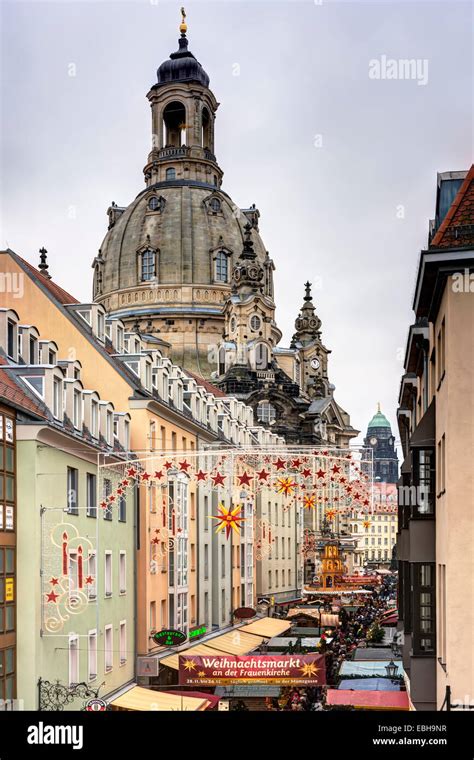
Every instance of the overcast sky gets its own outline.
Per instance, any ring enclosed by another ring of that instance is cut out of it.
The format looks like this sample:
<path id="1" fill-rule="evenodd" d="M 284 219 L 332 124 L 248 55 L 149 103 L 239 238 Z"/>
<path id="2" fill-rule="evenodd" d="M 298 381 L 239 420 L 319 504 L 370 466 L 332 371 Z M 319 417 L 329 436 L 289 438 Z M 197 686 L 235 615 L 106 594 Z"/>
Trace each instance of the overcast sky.
<path id="1" fill-rule="evenodd" d="M 211 87 L 220 103 L 216 125 L 216 154 L 225 173 L 223 188 L 242 208 L 255 202 L 261 213 L 260 233 L 276 264 L 277 321 L 284 332 L 282 346 L 289 343 L 307 279 L 317 284 L 314 296 L 326 346 L 332 350 L 329 368 L 337 401 L 350 413 L 352 424 L 364 432 L 379 400 L 397 435 L 395 413 L 419 250 L 426 244 L 428 221 L 434 213 L 437 171 L 468 169 L 472 159 L 472 9 L 468 2 L 329 2 L 187 1 L 189 47 L 211 76 Z M 144 188 L 142 170 L 150 148 L 151 120 L 146 93 L 156 79 L 156 68 L 177 46 L 180 3 L 165 0 L 29 2 L 0 2 L 2 18 L 2 229 L 0 241 L 36 265 L 40 246 L 47 247 L 52 277 L 80 300 L 91 300 L 92 262 L 107 229 L 106 209 L 112 200 L 126 206 Z M 406 79 L 398 65 L 391 69 L 399 78 L 384 78 L 384 60 L 416 59 L 415 78 Z"/>

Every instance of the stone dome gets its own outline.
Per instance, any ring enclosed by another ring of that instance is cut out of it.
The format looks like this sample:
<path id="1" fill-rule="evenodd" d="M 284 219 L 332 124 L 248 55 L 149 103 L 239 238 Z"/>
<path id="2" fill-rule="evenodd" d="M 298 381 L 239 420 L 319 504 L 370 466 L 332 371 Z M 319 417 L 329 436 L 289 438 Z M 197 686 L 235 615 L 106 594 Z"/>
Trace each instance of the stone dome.
<path id="1" fill-rule="evenodd" d="M 186 82 L 194 81 L 199 83 L 205 87 L 209 86 L 210 79 L 202 66 L 188 49 L 188 40 L 183 33 L 179 40 L 179 50 L 171 54 L 169 59 L 163 62 L 157 70 L 157 82 L 156 87 L 171 83 Z"/>
<path id="2" fill-rule="evenodd" d="M 187 304 L 192 311 L 196 301 L 191 286 L 216 286 L 223 291 L 222 303 L 230 292 L 230 273 L 244 246 L 247 217 L 223 191 L 205 183 L 187 183 L 180 180 L 160 183 L 143 191 L 129 206 L 123 209 L 113 205 L 109 210 L 110 226 L 100 248 L 100 261 L 102 266 L 100 291 L 95 293 L 96 300 L 103 301 L 112 294 L 132 289 L 150 290 L 162 285 L 190 286 L 188 294 L 182 293 L 179 299 L 183 311 Z M 156 279 L 144 283 L 140 277 L 138 262 L 140 251 L 146 247 L 156 251 Z M 227 283 L 216 281 L 213 258 L 220 249 L 227 254 L 229 275 Z M 266 257 L 265 247 L 256 229 L 252 229 L 251 235 L 257 259 L 262 265 Z M 132 299 L 135 314 L 140 308 L 141 302 L 145 300 L 144 309 L 149 314 L 152 298 Z M 109 305 L 114 312 L 121 311 L 131 301 L 114 299 Z M 216 312 L 222 309 L 221 303 Z"/>

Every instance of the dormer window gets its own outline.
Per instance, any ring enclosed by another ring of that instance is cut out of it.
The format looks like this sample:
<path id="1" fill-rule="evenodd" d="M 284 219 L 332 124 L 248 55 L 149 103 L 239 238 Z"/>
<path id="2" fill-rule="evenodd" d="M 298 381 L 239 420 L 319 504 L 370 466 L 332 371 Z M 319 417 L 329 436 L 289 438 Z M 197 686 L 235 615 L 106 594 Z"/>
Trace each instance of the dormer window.
<path id="1" fill-rule="evenodd" d="M 91 325 L 91 314 L 90 310 L 78 310 L 77 312 L 82 319 L 89 325 Z"/>
<path id="2" fill-rule="evenodd" d="M 74 427 L 78 430 L 80 430 L 82 426 L 82 395 L 80 391 L 75 389 L 74 391 L 73 404 L 73 421 Z"/>
<path id="3" fill-rule="evenodd" d="M 53 416 L 57 419 L 61 419 L 62 413 L 62 382 L 59 378 L 55 377 L 53 379 Z"/>
<path id="4" fill-rule="evenodd" d="M 229 267 L 228 262 L 228 255 L 224 251 L 220 251 L 216 254 L 215 261 L 215 280 L 219 282 L 228 282 Z"/>
<path id="5" fill-rule="evenodd" d="M 146 248 L 140 255 L 140 278 L 142 282 L 150 281 L 155 279 L 156 275 L 156 252 L 150 248 Z"/>
<path id="6" fill-rule="evenodd" d="M 41 399 L 44 399 L 44 376 L 33 376 L 29 375 L 31 376 L 26 376 L 22 378 L 26 383 Z"/>
<path id="7" fill-rule="evenodd" d="M 148 210 L 154 212 L 162 213 L 164 209 L 166 201 L 162 196 L 153 195 L 149 198 L 148 203 Z"/>
<path id="8" fill-rule="evenodd" d="M 97 338 L 101 341 L 103 341 L 105 336 L 105 317 L 103 313 L 99 312 L 98 311 L 97 318 Z"/>
<path id="9" fill-rule="evenodd" d="M 29 363 L 32 364 L 36 364 L 37 362 L 37 340 L 34 336 L 30 336 L 29 343 Z"/>
<path id="10" fill-rule="evenodd" d="M 176 178 L 176 172 L 175 168 L 167 168 L 166 171 L 166 180 L 175 180 Z"/>
<path id="11" fill-rule="evenodd" d="M 210 202 L 210 206 L 211 210 L 215 213 L 218 213 L 221 209 L 221 204 L 220 200 L 216 197 L 213 197 Z"/>
<path id="12" fill-rule="evenodd" d="M 117 349 L 118 353 L 122 353 L 124 349 L 124 331 L 123 327 L 119 326 L 117 326 Z"/>
<path id="13" fill-rule="evenodd" d="M 98 404 L 96 400 L 92 400 L 91 405 L 91 427 L 90 431 L 93 438 L 98 438 Z"/>
<path id="14" fill-rule="evenodd" d="M 15 339 L 16 325 L 12 320 L 8 320 L 7 327 L 7 352 L 9 357 L 15 359 Z"/>

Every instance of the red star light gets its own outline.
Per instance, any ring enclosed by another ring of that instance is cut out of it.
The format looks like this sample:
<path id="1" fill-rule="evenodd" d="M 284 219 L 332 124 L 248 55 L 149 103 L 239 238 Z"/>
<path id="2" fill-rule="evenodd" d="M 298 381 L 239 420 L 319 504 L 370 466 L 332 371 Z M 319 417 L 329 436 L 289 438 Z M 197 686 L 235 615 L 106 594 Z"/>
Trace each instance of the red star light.
<path id="1" fill-rule="evenodd" d="M 207 476 L 207 472 L 204 472 L 200 469 L 196 476 L 197 481 L 205 481 Z"/>
<path id="2" fill-rule="evenodd" d="M 191 465 L 191 464 L 184 460 L 184 461 L 179 463 L 180 469 L 180 470 L 186 472 L 187 474 L 187 471 Z"/>
<path id="3" fill-rule="evenodd" d="M 168 471 L 173 466 L 171 462 L 167 461 L 169 462 L 165 462 L 164 466 Z"/>
<path id="4" fill-rule="evenodd" d="M 316 473 L 317 478 L 324 478 L 326 474 L 322 469 L 319 469 Z"/>
<path id="5" fill-rule="evenodd" d="M 301 461 L 298 459 L 294 459 L 296 460 L 292 460 L 292 467 L 298 469 L 301 465 Z"/>
<path id="6" fill-rule="evenodd" d="M 220 473 L 216 473 L 216 475 L 212 476 L 212 479 L 214 483 L 214 485 L 223 485 L 225 480 L 225 476 Z"/>
<path id="7" fill-rule="evenodd" d="M 264 468 L 259 472 L 257 472 L 258 479 L 262 481 L 267 481 L 270 474 L 271 473 L 267 472 Z"/>
<path id="8" fill-rule="evenodd" d="M 241 485 L 250 485 L 252 480 L 252 478 L 248 473 L 244 471 L 245 472 L 241 475 L 237 476 L 239 481 L 240 486 Z"/>
<path id="9" fill-rule="evenodd" d="M 89 575 L 85 579 L 85 583 L 89 585 L 93 583 L 93 577 Z"/>
<path id="10" fill-rule="evenodd" d="M 151 476 L 148 472 L 145 472 L 141 474 L 141 478 L 143 481 L 147 481 L 149 480 Z"/>
<path id="11" fill-rule="evenodd" d="M 134 468 L 132 467 L 127 469 L 127 473 L 128 477 L 135 477 L 137 473 L 137 470 Z"/>
<path id="12" fill-rule="evenodd" d="M 307 468 L 304 468 L 302 472 L 303 477 L 306 478 L 310 477 L 311 473 L 311 470 Z"/>
<path id="13" fill-rule="evenodd" d="M 59 584 L 59 580 L 57 578 L 53 577 L 52 577 L 49 582 L 50 584 L 54 586 Z"/>
<path id="14" fill-rule="evenodd" d="M 341 469 L 340 466 L 334 465 L 331 469 L 334 474 L 335 474 L 339 473 Z"/>
<path id="15" fill-rule="evenodd" d="M 155 471 L 154 475 L 154 479 L 155 478 L 159 480 L 163 478 L 163 471 Z"/>
<path id="16" fill-rule="evenodd" d="M 51 593 L 46 594 L 48 603 L 51 602 L 56 603 L 57 598 L 60 596 L 53 591 L 49 592 Z"/>
<path id="17" fill-rule="evenodd" d="M 278 471 L 279 470 L 285 469 L 287 463 L 280 458 L 278 458 L 274 464 Z"/>

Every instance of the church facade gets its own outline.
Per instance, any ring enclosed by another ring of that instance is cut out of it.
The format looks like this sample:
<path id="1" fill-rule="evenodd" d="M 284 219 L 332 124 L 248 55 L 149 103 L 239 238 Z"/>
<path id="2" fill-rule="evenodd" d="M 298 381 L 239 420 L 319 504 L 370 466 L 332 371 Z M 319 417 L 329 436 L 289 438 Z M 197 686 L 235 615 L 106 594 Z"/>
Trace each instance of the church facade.
<path id="1" fill-rule="evenodd" d="M 152 343 L 177 364 L 213 382 L 221 391 L 252 406 L 257 423 L 284 437 L 288 443 L 304 445 L 328 444 L 338 448 L 345 448 L 358 433 L 351 425 L 349 415 L 337 404 L 328 375 L 328 353 L 321 339 L 321 323 L 312 302 L 309 282 L 306 287 L 303 305 L 295 323 L 295 333 L 289 348 L 279 346 L 282 335 L 276 323 L 273 278 L 275 267 L 259 233 L 260 212 L 255 205 L 240 209 L 222 188 L 223 174 L 214 151 L 216 115 L 219 104 L 209 86 L 209 76 L 190 51 L 183 16 L 177 50 L 157 68 L 157 80 L 148 93 L 152 118 L 152 146 L 144 168 L 145 187 L 128 206 L 118 206 L 114 201 L 108 209 L 109 228 L 94 262 L 93 298 L 111 315 Z"/>

